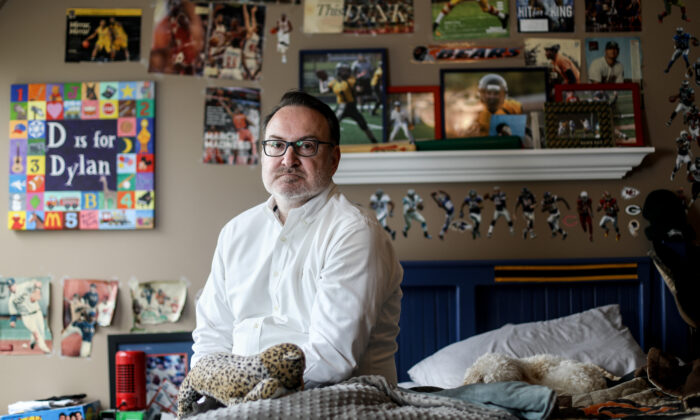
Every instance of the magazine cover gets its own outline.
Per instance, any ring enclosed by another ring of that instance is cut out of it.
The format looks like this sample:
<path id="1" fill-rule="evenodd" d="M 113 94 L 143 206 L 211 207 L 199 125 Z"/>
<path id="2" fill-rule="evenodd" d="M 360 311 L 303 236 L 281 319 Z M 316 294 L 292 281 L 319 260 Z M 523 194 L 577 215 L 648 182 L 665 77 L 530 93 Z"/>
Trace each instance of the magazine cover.
<path id="1" fill-rule="evenodd" d="M 65 62 L 94 61 L 110 62 L 117 61 L 136 61 L 140 60 L 141 18 L 142 13 L 141 9 L 98 9 L 76 8 L 67 10 Z"/>
<path id="2" fill-rule="evenodd" d="M 574 32 L 574 0 L 542 0 L 538 1 L 526 0 L 517 0 L 517 10 L 518 28 L 520 33 L 536 33 L 559 32 Z"/>
<path id="3" fill-rule="evenodd" d="M 503 38 L 509 36 L 509 13 L 510 7 L 509 0 L 431 0 L 433 22 L 432 27 L 434 39 L 442 41 L 484 38 Z"/>
<path id="4" fill-rule="evenodd" d="M 211 164 L 246 165 L 256 165 L 259 160 L 259 153 L 257 149 L 257 142 L 259 130 L 260 110 L 260 93 L 259 89 L 209 87 L 206 91 L 206 98 L 204 122 L 204 133 L 203 162 Z"/>

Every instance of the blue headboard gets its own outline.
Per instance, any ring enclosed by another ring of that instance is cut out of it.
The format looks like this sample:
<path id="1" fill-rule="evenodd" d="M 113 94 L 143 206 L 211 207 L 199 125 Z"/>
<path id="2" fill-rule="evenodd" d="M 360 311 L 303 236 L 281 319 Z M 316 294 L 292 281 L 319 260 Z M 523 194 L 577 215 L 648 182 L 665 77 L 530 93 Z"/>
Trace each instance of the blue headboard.
<path id="1" fill-rule="evenodd" d="M 679 316 L 673 300 L 649 258 L 636 258 L 555 260 L 451 261 L 402 261 L 404 269 L 402 310 L 396 359 L 399 382 L 410 380 L 406 372 L 414 364 L 445 346 L 483 332 L 498 328 L 507 323 L 521 323 L 557 318 L 599 306 L 615 303 L 620 305 L 623 321 L 644 350 L 654 346 L 683 358 L 688 350 L 688 332 L 685 324 Z"/>

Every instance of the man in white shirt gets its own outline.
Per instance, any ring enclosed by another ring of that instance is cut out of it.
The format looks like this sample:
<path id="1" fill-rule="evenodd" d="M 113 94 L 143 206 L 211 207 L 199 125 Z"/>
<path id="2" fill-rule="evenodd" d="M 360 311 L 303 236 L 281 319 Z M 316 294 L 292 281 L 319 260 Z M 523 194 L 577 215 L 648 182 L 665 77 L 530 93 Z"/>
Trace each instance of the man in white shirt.
<path id="1" fill-rule="evenodd" d="M 614 41 L 610 41 L 606 43 L 604 55 L 593 60 L 589 68 L 588 76 L 591 83 L 622 83 L 624 80 L 623 72 L 624 72 L 623 64 L 617 60 L 620 50 L 618 43 Z"/>
<path id="2" fill-rule="evenodd" d="M 212 264 L 212 269 L 196 308 L 197 326 L 194 332 L 193 365 L 207 353 L 226 352 L 246 356 L 256 354 L 275 344 L 289 342 L 299 345 L 305 353 L 306 365 L 304 380 L 307 387 L 339 382 L 351 376 L 370 374 L 383 375 L 391 384 L 397 381 L 394 358 L 400 311 L 402 270 L 391 243 L 374 215 L 351 202 L 339 192 L 332 179 L 340 160 L 339 140 L 340 136 L 339 122 L 331 109 L 318 99 L 303 92 L 293 91 L 287 93 L 263 122 L 262 180 L 271 197 L 267 201 L 242 213 L 227 223 L 221 231 Z"/>

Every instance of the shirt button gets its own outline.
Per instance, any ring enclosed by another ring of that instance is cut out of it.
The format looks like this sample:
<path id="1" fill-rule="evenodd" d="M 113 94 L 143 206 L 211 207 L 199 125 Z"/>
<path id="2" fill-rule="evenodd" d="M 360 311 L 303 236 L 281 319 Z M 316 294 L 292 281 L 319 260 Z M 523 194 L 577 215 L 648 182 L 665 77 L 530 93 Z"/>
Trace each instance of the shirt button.
<path id="1" fill-rule="evenodd" d="M 279 311 L 279 307 L 280 306 L 276 305 L 274 306 L 274 310 L 278 312 Z"/>
<path id="2" fill-rule="evenodd" d="M 282 242 L 286 242 L 287 240 L 288 239 L 284 236 L 280 238 L 281 243 Z"/>
<path id="3" fill-rule="evenodd" d="M 254 325 L 255 328 L 259 328 L 259 324 L 257 321 Z"/>
<path id="4" fill-rule="evenodd" d="M 274 277 L 278 277 L 279 275 L 279 274 L 276 270 L 273 274 Z"/>

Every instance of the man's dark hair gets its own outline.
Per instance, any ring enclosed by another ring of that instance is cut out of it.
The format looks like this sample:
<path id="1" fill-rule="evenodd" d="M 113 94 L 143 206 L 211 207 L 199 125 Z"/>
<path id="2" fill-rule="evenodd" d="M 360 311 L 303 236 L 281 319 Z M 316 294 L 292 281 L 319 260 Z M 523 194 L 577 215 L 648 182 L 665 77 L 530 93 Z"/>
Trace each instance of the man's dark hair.
<path id="1" fill-rule="evenodd" d="M 264 136 L 269 122 L 276 113 L 282 108 L 288 106 L 302 106 L 317 111 L 325 118 L 328 125 L 330 136 L 330 141 L 339 146 L 340 138 L 340 132 L 339 121 L 331 108 L 321 100 L 303 91 L 297 90 L 290 90 L 283 95 L 278 105 L 264 118 L 261 135 Z M 324 141 L 327 139 L 319 139 Z"/>

